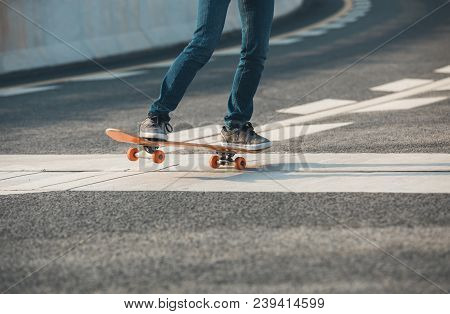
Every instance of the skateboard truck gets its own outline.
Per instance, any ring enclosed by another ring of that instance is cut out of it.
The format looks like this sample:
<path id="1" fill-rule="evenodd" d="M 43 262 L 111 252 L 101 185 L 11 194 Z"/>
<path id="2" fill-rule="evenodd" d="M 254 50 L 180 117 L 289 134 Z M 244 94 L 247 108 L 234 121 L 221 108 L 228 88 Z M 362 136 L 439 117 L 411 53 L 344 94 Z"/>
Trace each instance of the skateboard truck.
<path id="1" fill-rule="evenodd" d="M 220 167 L 221 166 L 228 165 L 232 165 L 234 162 L 234 167 L 239 170 L 243 170 L 246 166 L 246 162 L 245 158 L 241 157 L 238 157 L 234 159 L 232 158 L 237 154 L 234 152 L 230 152 L 216 151 L 214 155 L 210 157 L 210 159 L 209 163 L 211 167 L 211 168 L 216 169 Z"/>
<path id="2" fill-rule="evenodd" d="M 159 150 L 159 146 L 149 146 L 143 145 L 144 151 L 153 156 L 152 157 L 153 162 L 158 163 L 156 164 L 162 163 L 165 159 L 165 153 L 161 150 Z M 133 148 L 129 148 L 127 152 L 127 156 L 130 161 L 137 161 L 139 158 L 139 149 L 134 147 Z"/>
<path id="3" fill-rule="evenodd" d="M 220 160 L 220 164 L 223 165 L 233 163 L 233 156 L 236 154 L 232 152 L 216 152 L 216 154 L 219 154 Z"/>

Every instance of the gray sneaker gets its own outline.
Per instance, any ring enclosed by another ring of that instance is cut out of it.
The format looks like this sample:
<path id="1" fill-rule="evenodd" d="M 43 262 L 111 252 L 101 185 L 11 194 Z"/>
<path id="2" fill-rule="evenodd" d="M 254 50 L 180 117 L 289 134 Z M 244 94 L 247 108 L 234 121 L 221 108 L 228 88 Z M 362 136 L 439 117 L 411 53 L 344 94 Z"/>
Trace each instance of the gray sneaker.
<path id="1" fill-rule="evenodd" d="M 140 125 L 140 137 L 151 139 L 162 140 L 166 141 L 168 138 L 167 134 L 173 131 L 172 126 L 168 122 L 162 121 L 155 116 L 153 117 L 149 117 L 144 120 Z"/>
<path id="2" fill-rule="evenodd" d="M 271 141 L 259 135 L 255 132 L 252 123 L 248 122 L 239 128 L 229 130 L 225 127 L 223 127 L 221 133 L 223 139 L 222 146 L 229 146 L 251 150 L 259 150 L 268 148 L 272 146 Z"/>

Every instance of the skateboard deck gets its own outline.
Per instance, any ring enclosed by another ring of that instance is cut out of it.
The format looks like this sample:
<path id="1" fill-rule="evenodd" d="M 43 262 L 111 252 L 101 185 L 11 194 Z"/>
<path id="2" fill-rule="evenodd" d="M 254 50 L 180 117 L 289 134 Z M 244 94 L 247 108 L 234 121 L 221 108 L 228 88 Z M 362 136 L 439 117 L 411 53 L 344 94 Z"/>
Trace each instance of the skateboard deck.
<path id="1" fill-rule="evenodd" d="M 253 150 L 245 149 L 237 147 L 199 143 L 168 141 L 153 140 L 140 137 L 127 133 L 118 129 L 108 128 L 105 132 L 108 137 L 118 142 L 138 145 L 143 147 L 146 152 L 152 155 L 152 158 L 155 163 L 162 163 L 165 158 L 165 153 L 159 148 L 164 147 L 179 147 L 199 149 L 206 149 L 211 150 L 213 154 L 210 159 L 209 163 L 212 168 L 217 168 L 222 165 L 234 164 L 235 168 L 241 170 L 245 169 L 246 161 L 244 157 L 233 158 L 237 154 L 258 153 L 268 148 Z M 127 156 L 130 161 L 135 161 L 141 158 L 139 154 L 139 149 L 135 147 L 128 149 Z"/>

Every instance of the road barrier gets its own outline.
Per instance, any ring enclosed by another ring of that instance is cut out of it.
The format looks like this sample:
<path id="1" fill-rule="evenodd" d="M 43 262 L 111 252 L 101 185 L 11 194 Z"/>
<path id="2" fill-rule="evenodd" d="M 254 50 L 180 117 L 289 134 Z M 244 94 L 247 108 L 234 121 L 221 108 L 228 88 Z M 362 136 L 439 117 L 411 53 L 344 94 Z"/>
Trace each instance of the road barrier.
<path id="1" fill-rule="evenodd" d="M 61 65 L 84 61 L 88 58 L 103 58 L 143 50 L 166 47 L 189 40 L 195 27 L 197 5 L 195 0 L 110 0 L 82 1 L 70 0 L 65 1 L 55 0 L 37 1 L 29 0 L 17 0 L 0 3 L 0 74 L 44 67 Z M 275 0 L 275 16 L 280 17 L 302 6 L 303 0 Z M 240 29 L 240 19 L 235 0 L 231 3 L 224 32 Z"/>

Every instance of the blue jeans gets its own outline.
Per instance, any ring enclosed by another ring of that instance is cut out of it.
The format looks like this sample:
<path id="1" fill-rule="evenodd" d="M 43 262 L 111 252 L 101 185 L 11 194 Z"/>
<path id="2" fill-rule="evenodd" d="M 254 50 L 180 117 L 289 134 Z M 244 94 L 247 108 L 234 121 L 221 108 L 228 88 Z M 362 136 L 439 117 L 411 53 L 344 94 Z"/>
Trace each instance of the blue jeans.
<path id="1" fill-rule="evenodd" d="M 240 126 L 250 121 L 253 111 L 253 99 L 260 81 L 268 49 L 274 9 L 274 0 L 238 0 L 238 4 L 242 23 L 242 40 L 240 60 L 234 78 L 228 102 L 228 110 L 224 120 L 227 127 L 231 128 Z M 150 106 L 149 115 L 158 117 L 165 122 L 170 120 L 169 113 L 176 109 L 186 90 L 198 71 L 208 62 L 220 40 L 223 29 L 230 0 L 199 0 L 198 5 L 197 26 L 192 40 L 176 59 L 164 77 L 162 84 L 159 98 Z"/>

